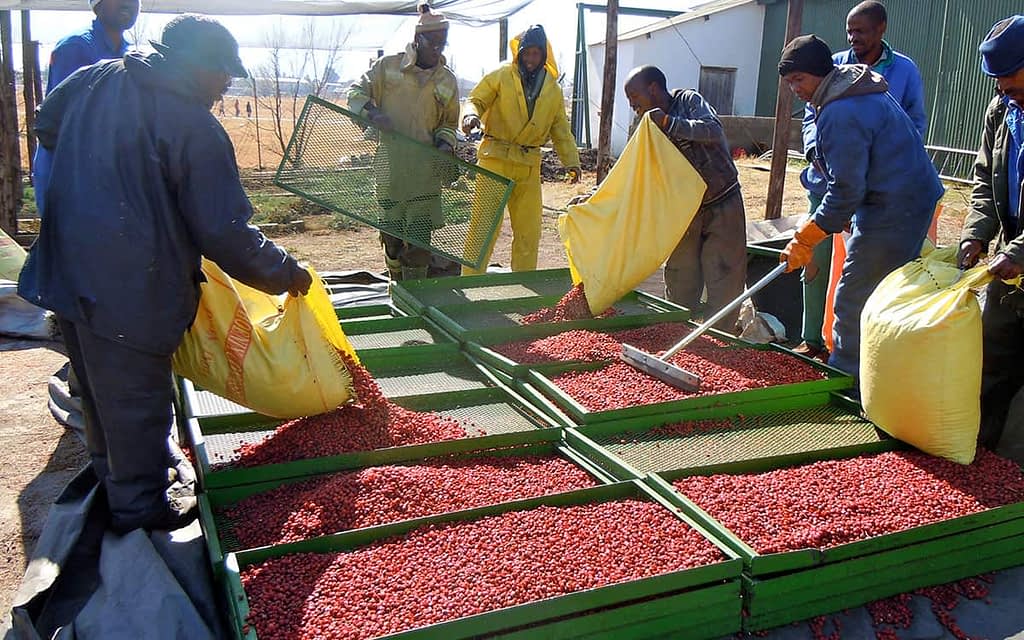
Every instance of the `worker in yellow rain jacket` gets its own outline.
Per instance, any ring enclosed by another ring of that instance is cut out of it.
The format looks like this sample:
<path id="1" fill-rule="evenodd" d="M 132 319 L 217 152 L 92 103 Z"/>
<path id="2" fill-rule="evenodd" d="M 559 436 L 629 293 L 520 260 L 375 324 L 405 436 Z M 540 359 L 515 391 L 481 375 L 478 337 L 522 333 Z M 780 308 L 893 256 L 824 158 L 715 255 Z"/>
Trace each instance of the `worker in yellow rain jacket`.
<path id="1" fill-rule="evenodd" d="M 381 57 L 351 88 L 348 95 L 348 109 L 369 119 L 381 131 L 394 131 L 449 153 L 454 151 L 459 112 L 458 84 L 455 75 L 446 65 L 442 52 L 447 43 L 448 23 L 441 14 L 432 12 L 427 4 L 419 5 L 420 18 L 416 28 L 414 41 L 407 46 L 404 53 Z M 401 234 L 423 245 L 430 245 L 431 230 L 444 226 L 440 195 L 441 179 L 437 172 L 423 166 L 421 154 L 389 153 L 383 139 L 374 163 L 378 200 L 383 210 L 381 241 L 384 247 L 386 265 L 393 280 L 426 278 L 430 260 L 430 250 L 396 237 Z"/>
<path id="2" fill-rule="evenodd" d="M 541 229 L 542 209 L 540 165 L 541 161 L 540 147 L 550 139 L 572 182 L 578 182 L 580 174 L 578 150 L 566 116 L 563 96 L 558 81 L 558 71 L 543 27 L 535 24 L 511 41 L 512 62 L 486 75 L 472 91 L 467 102 L 462 122 L 462 130 L 467 133 L 482 126 L 485 136 L 478 152 L 478 165 L 515 181 L 515 185 L 508 204 L 513 235 L 511 265 L 513 271 L 536 270 Z M 471 223 L 467 250 L 480 236 L 479 229 Z M 486 268 L 486 259 L 480 271 L 463 267 L 463 275 L 483 272 Z M 493 243 L 485 250 L 488 261 L 493 249 Z"/>

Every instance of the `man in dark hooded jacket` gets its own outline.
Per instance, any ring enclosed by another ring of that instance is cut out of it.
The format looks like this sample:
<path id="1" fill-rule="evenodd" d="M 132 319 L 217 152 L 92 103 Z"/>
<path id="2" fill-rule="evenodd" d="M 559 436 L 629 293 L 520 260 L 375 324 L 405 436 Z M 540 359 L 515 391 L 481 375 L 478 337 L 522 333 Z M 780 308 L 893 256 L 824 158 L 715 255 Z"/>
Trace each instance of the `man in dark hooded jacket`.
<path id="1" fill-rule="evenodd" d="M 816 130 L 813 160 L 818 171 L 828 180 L 825 195 L 811 218 L 800 226 L 781 257 L 791 271 L 806 266 L 811 260 L 814 247 L 830 235 L 850 226 L 852 232 L 835 298 L 834 349 L 828 363 L 855 376 L 859 374 L 860 338 L 860 314 L 868 297 L 886 275 L 919 255 L 936 205 L 944 190 L 932 163 L 922 145 L 919 131 L 898 102 L 888 93 L 885 79 L 865 65 L 834 65 L 829 45 L 812 34 L 796 38 L 784 48 L 778 71 L 793 92 L 814 110 Z"/>
<path id="2" fill-rule="evenodd" d="M 230 77 L 245 77 L 236 41 L 222 25 L 207 18 L 185 15 L 168 22 L 154 55 L 134 54 L 80 69 L 53 91 L 41 105 L 35 131 L 42 145 L 53 152 L 52 180 L 39 238 L 30 253 L 18 284 L 21 297 L 58 314 L 72 365 L 82 386 L 87 442 L 94 470 L 105 488 L 114 530 L 175 528 L 190 519 L 196 501 L 186 490 L 191 470 L 173 457 L 168 443 L 172 422 L 171 356 L 197 312 L 201 255 L 210 258 L 236 279 L 268 293 L 306 294 L 311 283 L 310 274 L 247 222 L 253 211 L 240 183 L 232 144 L 209 110 L 230 84 Z"/>

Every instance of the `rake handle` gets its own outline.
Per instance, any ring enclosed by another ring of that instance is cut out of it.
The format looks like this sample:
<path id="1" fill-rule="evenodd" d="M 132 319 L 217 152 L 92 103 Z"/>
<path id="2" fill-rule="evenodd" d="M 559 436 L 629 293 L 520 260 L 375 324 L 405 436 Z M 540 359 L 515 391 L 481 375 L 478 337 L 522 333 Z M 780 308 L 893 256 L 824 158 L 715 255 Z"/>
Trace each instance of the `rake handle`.
<path id="1" fill-rule="evenodd" d="M 665 361 L 689 345 L 702 335 L 717 322 L 740 306 L 744 302 L 785 272 L 788 267 L 787 263 L 783 262 L 730 303 L 721 309 L 658 358 Z"/>

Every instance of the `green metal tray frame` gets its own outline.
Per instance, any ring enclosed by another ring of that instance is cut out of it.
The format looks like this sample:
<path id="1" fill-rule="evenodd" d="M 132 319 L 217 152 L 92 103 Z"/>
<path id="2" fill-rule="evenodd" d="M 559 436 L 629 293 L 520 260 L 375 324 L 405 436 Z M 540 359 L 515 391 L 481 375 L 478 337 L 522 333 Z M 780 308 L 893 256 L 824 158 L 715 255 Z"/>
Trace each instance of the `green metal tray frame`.
<path id="1" fill-rule="evenodd" d="M 525 381 L 549 398 L 577 424 L 589 424 L 614 420 L 619 421 L 645 416 L 672 414 L 679 420 L 689 419 L 693 411 L 725 406 L 732 407 L 733 414 L 742 413 L 746 405 L 776 401 L 775 411 L 808 406 L 797 399 L 806 396 L 817 396 L 805 401 L 812 402 L 825 402 L 831 392 L 852 388 L 854 381 L 848 374 L 812 359 L 804 357 L 776 344 L 752 344 L 717 331 L 708 331 L 709 334 L 733 345 L 768 351 L 777 351 L 803 361 L 826 375 L 825 379 L 726 393 L 693 397 L 661 403 L 654 403 L 604 411 L 590 411 L 555 384 L 553 377 L 571 371 L 598 370 L 614 361 L 584 363 L 563 363 L 529 366 Z"/>
<path id="2" fill-rule="evenodd" d="M 710 467 L 646 474 L 645 483 L 719 538 L 721 542 L 736 552 L 744 561 L 745 606 L 747 611 L 743 626 L 748 630 L 759 630 L 849 608 L 917 588 L 938 584 L 1024 563 L 1024 502 L 1014 504 L 825 549 L 810 548 L 760 555 L 737 535 L 672 486 L 672 480 L 695 475 L 758 473 L 828 459 L 840 459 L 879 452 L 872 447 L 812 452 Z M 895 440 L 893 448 L 908 448 Z"/>
<path id="3" fill-rule="evenodd" d="M 439 411 L 476 405 L 498 403 L 506 404 L 536 426 L 536 431 L 524 431 L 476 436 L 434 443 L 402 446 L 242 468 L 213 469 L 205 441 L 207 435 L 245 432 L 271 429 L 282 422 L 251 422 L 237 415 L 233 421 L 219 420 L 212 429 L 207 429 L 199 418 L 189 418 L 186 423 L 189 441 L 193 447 L 199 479 L 206 490 L 301 477 L 342 469 L 393 463 L 399 461 L 483 449 L 493 449 L 546 441 L 549 437 L 545 432 L 559 434 L 563 427 L 509 388 L 495 386 L 481 389 L 398 398 L 393 402 L 410 410 L 423 411 Z"/>
<path id="4" fill-rule="evenodd" d="M 497 211 L 501 215 L 496 215 L 485 237 L 494 238 L 500 231 L 505 209 L 514 189 L 514 181 L 476 164 L 469 164 L 456 156 L 447 160 L 455 165 L 464 166 L 472 172 L 486 175 L 505 186 Z M 294 147 L 304 131 L 304 127 L 295 127 L 288 144 L 275 173 L 274 184 L 284 190 L 308 200 L 330 211 L 339 211 L 332 204 L 298 189 L 281 179 L 293 154 Z M 328 101 L 313 95 L 308 95 L 296 122 L 304 123 L 311 108 L 316 105 L 345 116 L 367 127 L 375 126 L 368 119 Z M 405 241 L 472 268 L 481 269 L 486 258 L 482 249 L 474 261 L 462 255 L 457 255 L 410 237 L 402 237 Z M 439 153 L 433 146 L 392 131 L 389 135 L 403 139 L 403 143 L 427 149 L 432 153 Z M 344 210 L 340 212 L 377 229 L 374 219 L 363 216 L 360 212 Z"/>
<path id="5" fill-rule="evenodd" d="M 647 475 L 595 440 L 607 436 L 628 436 L 635 433 L 642 433 L 659 426 L 684 421 L 694 421 L 710 419 L 734 418 L 739 415 L 735 405 L 704 408 L 691 412 L 682 420 L 674 415 L 665 414 L 639 417 L 618 421 L 611 421 L 581 425 L 566 429 L 566 441 L 592 463 L 619 480 L 642 479 Z M 755 402 L 743 406 L 742 417 L 767 416 L 780 413 L 779 404 L 786 404 L 782 412 L 823 407 L 834 407 L 867 421 L 860 412 L 859 405 L 834 394 L 823 397 L 816 394 L 794 398 Z M 791 455 L 798 460 L 827 456 L 860 455 L 866 453 L 878 453 L 904 448 L 903 444 L 878 429 L 879 438 L 876 442 L 837 447 L 824 446 L 789 453 L 766 456 L 759 459 L 777 461 Z M 707 463 L 686 468 L 689 475 L 740 463 L 731 462 L 723 464 Z M 679 437 L 677 446 L 683 446 L 688 437 L 701 437 L 696 435 Z M 683 469 L 672 469 L 672 473 L 683 474 Z M 742 464 L 753 463 L 754 459 L 745 460 Z M 756 431 L 760 427 L 753 427 L 748 431 Z"/>
<path id="6" fill-rule="evenodd" d="M 486 367 L 461 352 L 458 345 L 453 342 L 412 347 L 385 348 L 365 350 L 359 353 L 361 363 L 376 377 L 387 377 L 399 374 L 411 374 L 458 369 L 470 372 L 479 377 L 480 384 L 487 386 L 498 384 L 496 379 Z M 240 406 L 238 411 L 215 414 L 202 414 L 197 412 L 199 389 L 187 379 L 179 378 L 182 415 L 186 418 L 198 417 L 205 430 L 219 429 L 218 424 L 222 422 L 227 429 L 237 428 L 240 422 L 261 425 L 281 423 L 280 419 L 262 415 Z M 434 391 L 426 393 L 417 395 L 433 395 Z M 409 398 L 416 395 L 405 395 L 398 397 Z M 424 350 L 424 346 L 430 346 L 435 348 Z"/>
<path id="7" fill-rule="evenodd" d="M 673 303 L 640 291 L 634 291 L 625 295 L 615 304 L 630 303 L 644 305 L 650 309 L 650 313 L 626 314 L 604 318 L 596 318 L 537 324 L 472 329 L 459 322 L 460 311 L 470 311 L 478 315 L 490 313 L 501 314 L 511 312 L 531 312 L 554 305 L 560 300 L 562 296 L 552 296 L 522 299 L 487 301 L 427 308 L 425 314 L 438 325 L 456 338 L 460 343 L 488 341 L 504 336 L 517 335 L 526 328 L 537 333 L 526 332 L 525 338 L 531 335 L 547 335 L 575 329 L 585 329 L 608 330 L 634 327 L 667 322 L 685 322 L 691 318 L 690 311 Z"/>
<path id="8" fill-rule="evenodd" d="M 215 509 L 233 505 L 246 498 L 285 485 L 347 471 L 352 471 L 374 466 L 411 464 L 439 458 L 469 459 L 483 457 L 514 457 L 555 454 L 587 472 L 599 484 L 609 484 L 619 481 L 565 444 L 562 431 L 557 429 L 545 429 L 536 431 L 508 434 L 503 448 L 467 449 L 468 440 L 451 441 L 357 453 L 297 462 L 295 468 L 305 467 L 304 474 L 281 478 L 267 467 L 253 468 L 262 479 L 246 484 L 209 488 L 198 496 L 200 520 L 205 536 L 211 562 L 217 576 L 221 573 L 224 556 L 222 538 L 214 513 Z"/>
<path id="9" fill-rule="evenodd" d="M 657 608 L 643 621 L 654 636 L 674 633 L 675 637 L 714 638 L 740 630 L 739 578 L 742 565 L 734 551 L 724 546 L 700 525 L 677 510 L 672 504 L 640 482 L 630 481 L 417 519 L 292 543 L 229 554 L 225 560 L 225 579 L 236 637 L 257 640 L 254 628 L 243 634 L 241 622 L 249 616 L 248 602 L 240 580 L 240 569 L 268 559 L 294 553 L 315 552 L 322 553 L 350 550 L 384 538 L 403 534 L 426 525 L 479 519 L 484 517 L 545 506 L 562 506 L 592 503 L 632 497 L 649 499 L 670 510 L 719 548 L 728 559 L 714 564 L 602 587 L 501 609 L 382 637 L 394 640 L 452 640 L 511 631 L 518 632 L 518 637 L 537 637 L 534 625 L 564 623 L 592 626 L 587 613 L 601 616 L 600 620 L 608 620 L 607 608 L 636 602 L 649 612 L 654 598 L 679 596 L 672 604 L 678 606 L 683 599 L 694 609 L 716 610 L 716 628 L 704 626 L 708 618 L 699 618 L 694 625 L 684 616 L 665 615 L 665 608 Z M 620 611 L 635 615 L 641 612 L 620 607 Z"/>
<path id="10" fill-rule="evenodd" d="M 380 358 L 392 358 L 403 361 L 410 353 L 424 354 L 425 353 L 434 354 L 438 357 L 444 357 L 450 354 L 454 342 L 448 334 L 428 318 L 420 316 L 404 316 L 391 318 L 373 319 L 342 323 L 343 332 L 349 337 L 371 334 L 383 334 L 413 329 L 421 329 L 431 334 L 435 341 L 431 344 L 365 348 L 355 350 L 360 360 Z"/>
<path id="11" fill-rule="evenodd" d="M 529 271 L 481 274 L 477 275 L 422 279 L 409 282 L 396 282 L 391 285 L 391 295 L 396 306 L 404 312 L 413 315 L 423 315 L 428 307 L 442 305 L 432 300 L 446 290 L 451 297 L 444 304 L 455 304 L 471 301 L 455 292 L 470 289 L 519 285 L 527 286 L 554 281 L 565 282 L 565 293 L 572 285 L 569 270 L 564 268 Z M 529 298 L 538 296 L 523 296 Z"/>
<path id="12" fill-rule="evenodd" d="M 408 316 L 396 307 L 390 304 L 373 304 L 371 305 L 359 305 L 337 308 L 335 308 L 335 314 L 344 327 L 348 327 L 350 323 L 369 320 L 404 317 Z"/>

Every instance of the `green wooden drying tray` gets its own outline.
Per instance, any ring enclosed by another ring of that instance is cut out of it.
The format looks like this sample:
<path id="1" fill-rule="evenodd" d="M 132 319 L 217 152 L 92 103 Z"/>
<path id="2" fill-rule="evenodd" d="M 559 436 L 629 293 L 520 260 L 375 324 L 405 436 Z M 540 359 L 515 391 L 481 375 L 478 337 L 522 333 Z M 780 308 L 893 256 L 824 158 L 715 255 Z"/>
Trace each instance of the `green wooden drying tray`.
<path id="1" fill-rule="evenodd" d="M 494 300 L 556 296 L 556 300 L 566 293 L 573 286 L 568 268 L 543 270 L 482 274 L 478 275 L 434 278 L 392 283 L 390 290 L 394 304 L 405 313 L 423 315 L 427 307 Z"/>
<path id="2" fill-rule="evenodd" d="M 587 363 L 561 363 L 529 366 L 525 381 L 549 398 L 577 424 L 586 424 L 664 414 L 672 414 L 680 420 L 688 419 L 690 412 L 729 405 L 733 414 L 743 413 L 746 405 L 778 401 L 774 406 L 777 411 L 807 406 L 806 402 L 820 402 L 826 400 L 830 392 L 848 389 L 854 385 L 853 378 L 844 372 L 793 352 L 776 344 L 752 344 L 716 331 L 708 331 L 711 335 L 730 344 L 760 350 L 780 352 L 806 363 L 826 375 L 824 379 L 725 393 L 685 398 L 672 401 L 639 405 L 618 409 L 599 411 L 588 410 L 554 383 L 553 378 L 563 373 L 575 371 L 597 370 L 615 361 L 606 361 Z M 814 398 L 801 400 L 804 396 L 818 396 Z"/>
<path id="3" fill-rule="evenodd" d="M 722 473 L 751 474 L 823 460 L 879 453 L 871 445 L 859 450 L 852 448 L 813 452 L 687 470 L 646 474 L 645 483 L 702 525 L 728 547 L 734 550 L 744 561 L 744 628 L 753 632 L 857 606 L 914 589 L 952 581 L 1024 563 L 1024 502 L 1010 505 L 824 549 L 812 548 L 760 555 L 741 538 L 674 488 L 671 482 L 681 477 Z"/>
<path id="4" fill-rule="evenodd" d="M 298 461 L 291 466 L 302 474 L 285 477 L 273 472 L 276 465 L 253 468 L 252 478 L 263 478 L 247 484 L 210 488 L 199 495 L 200 521 L 203 528 L 212 565 L 216 574 L 220 575 L 224 553 L 244 550 L 233 539 L 229 523 L 215 513 L 219 509 L 231 506 L 253 495 L 265 492 L 284 485 L 339 473 L 376 466 L 413 464 L 442 458 L 459 460 L 482 457 L 511 457 L 537 455 L 556 455 L 583 469 L 599 484 L 610 484 L 617 480 L 566 445 L 558 428 L 508 434 L 500 439 L 502 448 L 495 450 L 493 441 L 487 449 L 467 448 L 467 445 L 478 445 L 479 441 L 457 440 L 347 454 L 318 459 Z"/>
<path id="5" fill-rule="evenodd" d="M 371 305 L 357 305 L 335 308 L 335 314 L 343 326 L 347 327 L 349 322 L 359 322 L 372 319 L 383 319 L 401 317 L 405 317 L 405 314 L 395 306 L 390 304 L 373 304 Z"/>
<path id="6" fill-rule="evenodd" d="M 342 321 L 342 328 L 360 359 L 374 361 L 385 358 L 403 360 L 411 356 L 423 354 L 443 358 L 452 353 L 453 341 L 449 335 L 428 318 L 415 316 L 407 316 L 346 322 Z"/>
<path id="7" fill-rule="evenodd" d="M 734 552 L 721 544 L 669 502 L 637 480 L 423 518 L 293 543 L 229 554 L 225 561 L 225 580 L 236 637 L 257 640 L 256 630 L 250 627 L 243 633 L 243 622 L 248 618 L 248 602 L 240 578 L 240 569 L 269 559 L 295 553 L 345 551 L 432 524 L 470 520 L 543 506 L 567 506 L 636 497 L 652 500 L 671 510 L 719 548 L 727 559 L 711 565 L 673 572 L 505 608 L 385 636 L 390 639 L 415 640 L 432 639 L 451 640 L 503 633 L 522 638 L 543 636 L 545 630 L 554 631 L 553 637 L 591 637 L 622 637 L 621 632 L 609 635 L 602 625 L 620 620 L 630 622 L 645 630 L 643 635 L 711 639 L 734 633 L 740 629 L 739 578 L 742 564 Z M 696 613 L 693 617 L 671 614 L 672 607 Z"/>

